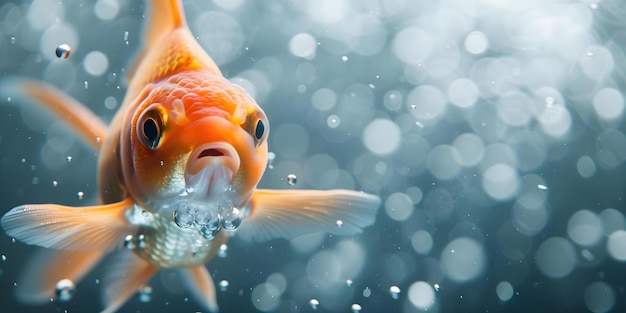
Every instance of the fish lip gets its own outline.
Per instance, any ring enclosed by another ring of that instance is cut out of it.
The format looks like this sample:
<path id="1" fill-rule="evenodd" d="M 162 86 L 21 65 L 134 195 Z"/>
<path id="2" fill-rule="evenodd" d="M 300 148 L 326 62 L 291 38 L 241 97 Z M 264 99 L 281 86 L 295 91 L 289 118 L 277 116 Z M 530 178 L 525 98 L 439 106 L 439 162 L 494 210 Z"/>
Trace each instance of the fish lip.
<path id="1" fill-rule="evenodd" d="M 190 155 L 186 163 L 185 174 L 186 192 L 195 193 L 199 196 L 203 195 L 209 198 L 218 197 L 231 186 L 236 173 L 240 165 L 240 158 L 233 146 L 225 142 L 217 142 L 198 146 Z"/>

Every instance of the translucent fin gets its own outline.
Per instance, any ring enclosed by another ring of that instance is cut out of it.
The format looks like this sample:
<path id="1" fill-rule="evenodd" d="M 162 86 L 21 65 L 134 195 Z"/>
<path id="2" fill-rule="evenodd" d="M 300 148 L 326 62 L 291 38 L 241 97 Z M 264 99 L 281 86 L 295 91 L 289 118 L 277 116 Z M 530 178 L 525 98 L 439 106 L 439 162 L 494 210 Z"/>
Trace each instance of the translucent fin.
<path id="1" fill-rule="evenodd" d="M 216 298 L 216 291 L 214 282 L 210 274 L 205 266 L 201 265 L 191 268 L 180 269 L 181 276 L 187 287 L 196 301 L 200 303 L 208 310 L 212 312 L 217 312 L 219 309 Z"/>
<path id="2" fill-rule="evenodd" d="M 55 286 L 58 281 L 64 279 L 69 279 L 76 283 L 82 279 L 101 259 L 105 251 L 89 252 L 63 251 L 44 249 L 40 249 L 34 256 L 29 259 L 18 279 L 16 288 L 17 298 L 22 302 L 32 304 L 40 304 L 44 302 L 49 302 L 51 298 L 55 298 Z"/>
<path id="3" fill-rule="evenodd" d="M 168 34 L 174 29 L 178 27 L 186 26 L 182 3 L 180 0 L 153 0 L 148 2 L 147 22 L 144 26 L 144 39 L 143 50 L 136 56 L 135 61 L 128 72 L 127 80 L 131 80 L 135 74 L 142 60 L 147 53 L 147 50 L 151 48 L 163 35 Z"/>
<path id="4" fill-rule="evenodd" d="M 95 150 L 99 150 L 105 138 L 107 130 L 106 124 L 91 111 L 79 102 L 64 92 L 48 84 L 28 79 L 16 79 L 7 79 L 2 81 L 3 92 L 10 92 L 19 91 L 19 96 L 24 96 L 34 100 L 40 106 L 70 127 L 81 139 Z"/>
<path id="5" fill-rule="evenodd" d="M 111 204 L 86 207 L 71 207 L 52 204 L 24 205 L 14 208 L 3 216 L 0 223 L 8 235 L 28 244 L 62 250 L 87 251 L 112 251 L 117 245 L 121 243 L 125 235 L 132 233 L 135 228 L 126 221 L 125 211 L 133 205 L 132 200 L 127 199 L 120 202 Z"/>
<path id="6" fill-rule="evenodd" d="M 144 284 L 158 271 L 159 267 L 140 258 L 135 254 L 129 251 L 120 250 L 113 260 L 112 264 L 109 268 L 103 281 L 105 288 L 103 295 L 103 302 L 106 308 L 100 313 L 112 313 L 119 309 L 132 295 L 136 293 L 139 287 Z"/>
<path id="7" fill-rule="evenodd" d="M 250 204 L 251 212 L 238 229 L 236 235 L 245 240 L 257 242 L 277 238 L 291 239 L 301 235 L 322 231 L 333 234 L 342 235 L 349 235 L 361 232 L 363 228 L 374 223 L 376 213 L 381 201 L 379 197 L 361 192 L 346 190 L 256 190 Z"/>

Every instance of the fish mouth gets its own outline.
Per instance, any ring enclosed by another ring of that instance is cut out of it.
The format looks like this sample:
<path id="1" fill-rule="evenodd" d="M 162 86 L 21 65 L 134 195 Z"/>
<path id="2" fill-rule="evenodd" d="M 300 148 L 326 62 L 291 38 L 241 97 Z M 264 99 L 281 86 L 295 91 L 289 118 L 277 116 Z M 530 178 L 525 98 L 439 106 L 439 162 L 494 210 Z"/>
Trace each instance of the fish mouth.
<path id="1" fill-rule="evenodd" d="M 240 164 L 240 158 L 233 146 L 227 143 L 218 142 L 203 145 L 196 148 L 189 157 L 185 170 L 185 179 L 187 188 L 187 192 L 194 192 L 204 194 L 209 197 L 215 196 L 219 196 L 230 188 L 234 174 L 238 171 Z"/>

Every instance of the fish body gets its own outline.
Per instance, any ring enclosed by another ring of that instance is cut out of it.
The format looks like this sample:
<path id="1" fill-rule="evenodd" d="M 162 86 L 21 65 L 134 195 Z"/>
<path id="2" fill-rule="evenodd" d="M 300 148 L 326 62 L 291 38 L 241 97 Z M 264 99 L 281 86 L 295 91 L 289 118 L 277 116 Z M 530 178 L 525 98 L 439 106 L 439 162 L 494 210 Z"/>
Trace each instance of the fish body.
<path id="1" fill-rule="evenodd" d="M 196 41 L 186 25 L 180 0 L 153 0 L 148 18 L 144 48 L 130 74 L 126 96 L 111 125 L 107 126 L 85 107 L 64 93 L 44 83 L 22 79 L 12 81 L 15 87 L 72 128 L 86 143 L 99 152 L 98 181 L 101 204 L 85 207 L 71 207 L 53 204 L 23 205 L 12 209 L 2 217 L 1 224 L 7 234 L 23 242 L 57 250 L 49 253 L 44 262 L 39 259 L 22 279 L 18 295 L 23 301 L 37 303 L 53 297 L 54 284 L 61 279 L 79 280 L 108 253 L 116 254 L 103 281 L 104 312 L 115 312 L 142 285 L 161 268 L 173 268 L 179 270 L 194 298 L 206 309 L 213 311 L 218 309 L 213 281 L 205 265 L 231 235 L 253 243 L 278 238 L 290 238 L 318 231 L 341 235 L 355 234 L 374 222 L 380 199 L 376 196 L 350 190 L 266 190 L 257 188 L 267 164 L 269 121 L 260 106 L 241 88 L 225 79 L 217 66 Z"/>

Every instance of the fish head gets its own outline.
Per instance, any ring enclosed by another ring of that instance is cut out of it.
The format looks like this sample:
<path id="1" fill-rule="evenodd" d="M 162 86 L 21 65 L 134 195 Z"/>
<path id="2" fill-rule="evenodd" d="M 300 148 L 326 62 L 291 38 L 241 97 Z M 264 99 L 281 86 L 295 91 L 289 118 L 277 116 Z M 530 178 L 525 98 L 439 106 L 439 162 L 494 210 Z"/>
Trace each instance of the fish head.
<path id="1" fill-rule="evenodd" d="M 171 202 L 183 198 L 206 204 L 228 201 L 232 206 L 241 207 L 246 206 L 267 165 L 267 139 L 269 132 L 269 125 L 266 115 L 256 102 L 240 87 L 220 76 L 202 72 L 183 72 L 150 86 L 138 100 L 142 103 L 126 118 L 130 122 L 127 128 L 128 144 L 121 148 L 126 151 L 124 172 L 127 191 L 140 203 Z"/>

